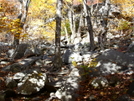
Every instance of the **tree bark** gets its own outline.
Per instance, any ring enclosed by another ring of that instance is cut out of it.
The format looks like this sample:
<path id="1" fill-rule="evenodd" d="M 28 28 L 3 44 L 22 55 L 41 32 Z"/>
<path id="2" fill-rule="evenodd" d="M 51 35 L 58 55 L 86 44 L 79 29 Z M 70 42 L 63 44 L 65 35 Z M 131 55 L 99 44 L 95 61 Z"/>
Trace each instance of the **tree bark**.
<path id="1" fill-rule="evenodd" d="M 55 68 L 53 69 L 57 70 L 61 69 L 62 65 L 62 61 L 60 48 L 60 44 L 61 30 L 61 26 L 62 14 L 62 10 L 63 0 L 57 0 L 56 16 L 56 24 L 55 39 L 55 53 L 54 66 Z"/>
<path id="2" fill-rule="evenodd" d="M 87 6 L 86 2 L 87 4 L 87 0 L 83 0 L 83 4 L 85 16 L 87 24 L 87 26 L 89 34 L 90 38 L 89 36 L 90 42 L 90 49 L 89 50 L 93 51 L 95 47 L 94 44 L 94 38 L 93 33 L 93 29 L 91 21 L 91 19 L 88 12 Z"/>
<path id="3" fill-rule="evenodd" d="M 31 0 L 18 0 L 20 3 L 20 14 L 18 15 L 18 19 L 20 19 L 20 28 L 22 28 L 22 30 L 25 23 L 27 16 L 29 4 L 30 4 Z M 14 36 L 14 40 L 13 44 L 14 46 L 19 45 L 20 35 L 22 33 L 16 33 Z"/>
<path id="4" fill-rule="evenodd" d="M 69 22 L 70 24 L 70 28 L 72 33 L 71 38 L 71 43 L 72 43 L 75 41 L 73 40 L 76 36 L 76 30 L 75 32 L 76 27 L 74 18 L 75 16 L 73 11 L 71 9 L 68 13 Z"/>

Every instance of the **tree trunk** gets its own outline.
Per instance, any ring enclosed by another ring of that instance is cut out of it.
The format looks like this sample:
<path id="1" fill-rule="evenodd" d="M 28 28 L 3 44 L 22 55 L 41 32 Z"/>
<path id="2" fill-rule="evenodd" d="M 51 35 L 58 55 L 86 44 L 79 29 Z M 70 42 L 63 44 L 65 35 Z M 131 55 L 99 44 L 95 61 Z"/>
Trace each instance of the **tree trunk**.
<path id="1" fill-rule="evenodd" d="M 94 41 L 93 30 L 92 26 L 91 19 L 88 12 L 87 6 L 86 2 L 87 4 L 87 0 L 83 0 L 83 4 L 85 16 L 87 24 L 87 26 L 90 38 L 89 37 L 90 41 L 90 49 L 89 50 L 93 51 L 95 47 L 94 45 Z"/>
<path id="2" fill-rule="evenodd" d="M 75 21 L 74 17 L 75 17 L 74 13 L 71 9 L 68 13 L 69 22 L 70 24 L 70 28 L 72 33 L 71 38 L 71 43 L 75 42 L 74 41 L 75 36 L 76 38 L 76 33 L 75 29 L 76 29 Z"/>
<path id="3" fill-rule="evenodd" d="M 60 47 L 60 43 L 61 31 L 61 27 L 62 13 L 62 8 L 63 0 L 57 0 L 57 4 L 56 13 L 57 17 L 56 15 L 56 26 L 55 39 L 55 53 L 54 66 L 55 67 L 54 70 L 58 70 L 61 69 L 62 65 L 62 61 Z"/>
<path id="4" fill-rule="evenodd" d="M 104 19 L 102 21 L 103 25 L 101 31 L 100 31 L 98 39 L 100 48 L 103 50 L 105 49 L 105 44 L 107 40 L 106 39 L 107 32 L 108 30 L 107 26 L 108 22 L 107 21 L 108 15 L 110 8 L 108 4 L 110 3 L 110 0 L 106 0 L 104 1 L 105 7 L 107 7 L 108 8 L 106 12 L 106 14 L 104 17 L 102 14 L 101 18 Z"/>
<path id="5" fill-rule="evenodd" d="M 30 4 L 31 0 L 18 0 L 20 3 L 20 13 L 18 17 L 19 20 L 20 18 L 20 28 L 22 28 L 22 30 L 25 23 L 27 16 L 29 4 Z M 19 44 L 20 34 L 22 33 L 16 33 L 14 36 L 14 40 L 13 45 L 15 46 Z"/>

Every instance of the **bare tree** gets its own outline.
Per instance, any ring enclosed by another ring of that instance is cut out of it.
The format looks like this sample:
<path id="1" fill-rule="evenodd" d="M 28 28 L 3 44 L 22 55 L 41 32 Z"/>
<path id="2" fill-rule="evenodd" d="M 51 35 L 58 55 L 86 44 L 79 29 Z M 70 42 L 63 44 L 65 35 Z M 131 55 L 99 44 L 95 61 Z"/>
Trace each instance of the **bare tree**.
<path id="1" fill-rule="evenodd" d="M 75 15 L 72 5 L 71 8 L 69 8 L 68 16 L 70 24 L 70 28 L 72 33 L 71 37 L 73 37 L 70 39 L 74 39 L 76 36 L 76 28 L 75 19 Z M 72 44 L 74 40 L 71 40 Z"/>
<path id="2" fill-rule="evenodd" d="M 56 16 L 56 25 L 55 38 L 55 53 L 54 66 L 56 70 L 58 69 L 59 70 L 61 68 L 62 64 L 61 54 L 60 47 L 60 43 L 61 31 L 61 27 L 62 13 L 63 0 L 57 0 Z"/>
<path id="3" fill-rule="evenodd" d="M 18 16 L 18 19 L 20 19 L 20 26 L 22 29 L 24 25 L 27 17 L 28 9 L 29 5 L 31 1 L 32 0 L 18 0 L 20 3 L 20 12 Z M 14 36 L 14 42 L 13 43 L 15 46 L 19 44 L 20 34 L 22 33 L 16 33 Z"/>
<path id="4" fill-rule="evenodd" d="M 88 31 L 90 39 L 90 50 L 94 50 L 94 42 L 93 29 L 90 16 L 89 15 L 87 5 L 87 0 L 83 0 L 83 6 L 86 20 Z"/>

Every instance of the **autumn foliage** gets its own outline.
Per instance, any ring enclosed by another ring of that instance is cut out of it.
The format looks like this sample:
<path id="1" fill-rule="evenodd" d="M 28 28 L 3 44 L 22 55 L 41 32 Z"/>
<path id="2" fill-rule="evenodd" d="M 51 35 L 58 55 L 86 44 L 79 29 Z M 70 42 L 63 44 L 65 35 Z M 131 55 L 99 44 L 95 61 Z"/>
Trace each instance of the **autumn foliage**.
<path id="1" fill-rule="evenodd" d="M 120 5 L 122 12 L 124 16 L 134 17 L 134 1 L 132 0 L 111 0 L 111 2 L 115 4 Z"/>
<path id="2" fill-rule="evenodd" d="M 0 32 L 4 34 L 9 33 L 14 35 L 16 33 L 21 33 L 22 32 L 22 28 L 20 28 L 20 21 L 21 20 L 17 19 L 18 10 L 17 7 L 17 3 L 15 2 L 12 1 L 14 0 L 9 1 L 5 0 L 1 0 L 0 3 L 1 4 L 0 11 L 0 24 L 1 22 L 0 29 L 1 29 Z"/>

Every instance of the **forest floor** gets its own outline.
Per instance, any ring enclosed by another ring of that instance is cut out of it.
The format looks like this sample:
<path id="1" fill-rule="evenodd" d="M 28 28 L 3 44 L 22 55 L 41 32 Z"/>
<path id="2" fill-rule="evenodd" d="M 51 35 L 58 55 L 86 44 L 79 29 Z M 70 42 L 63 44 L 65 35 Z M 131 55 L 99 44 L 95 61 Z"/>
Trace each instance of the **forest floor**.
<path id="1" fill-rule="evenodd" d="M 79 101 L 91 101 L 88 99 L 93 99 L 93 101 L 118 101 L 116 100 L 120 97 L 128 94 L 128 90 L 131 82 L 133 81 L 134 75 L 134 74 L 121 74 L 115 73 L 117 74 L 111 74 L 104 77 L 108 79 L 107 80 L 113 79 L 117 78 L 115 79 L 119 81 L 119 83 L 115 85 L 114 84 L 114 83 L 105 88 L 100 88 L 102 89 L 95 88 L 91 86 L 91 81 L 95 78 L 87 77 L 86 80 L 81 81 L 80 84 L 82 86 L 78 93 L 80 94 L 78 95 L 82 95 L 76 100 Z M 132 96 L 131 99 L 133 99 Z"/>
<path id="2" fill-rule="evenodd" d="M 126 95 L 128 94 L 128 90 L 131 82 L 132 83 L 133 82 L 134 74 L 123 74 L 119 73 L 121 74 L 115 73 L 117 74 L 112 74 L 105 76 L 104 76 L 107 80 L 114 79 L 118 81 L 119 81 L 118 84 L 115 85 L 114 83 L 105 88 L 102 88 L 100 89 L 92 87 L 91 84 L 92 80 L 96 77 L 93 77 L 85 76 L 85 79 L 81 80 L 80 85 L 81 86 L 78 92 L 75 93 L 78 93 L 80 96 L 75 100 L 78 101 L 117 101 L 117 99 L 121 96 Z M 48 92 L 44 97 L 44 90 L 42 90 L 40 94 L 40 92 L 36 94 L 29 96 L 25 96 L 19 95 L 9 98 L 11 99 L 7 98 L 6 101 L 45 101 L 49 96 Z M 3 81 L 5 77 L 10 74 L 11 75 L 13 75 L 13 73 L 9 72 L 4 72 L 0 70 L 0 81 Z M 6 86 L 4 82 L 3 83 L 3 84 L 1 83 L 0 87 L 0 91 L 6 89 Z M 6 59 L 4 55 L 0 57 L 1 60 Z M 1 69 L 7 65 L 1 65 L 0 64 L 0 69 Z M 53 100 L 51 101 L 59 101 L 61 100 Z M 134 98 L 130 98 L 134 100 Z M 17 61 L 19 60 L 14 60 Z M 10 64 L 6 64 L 8 65 Z"/>

